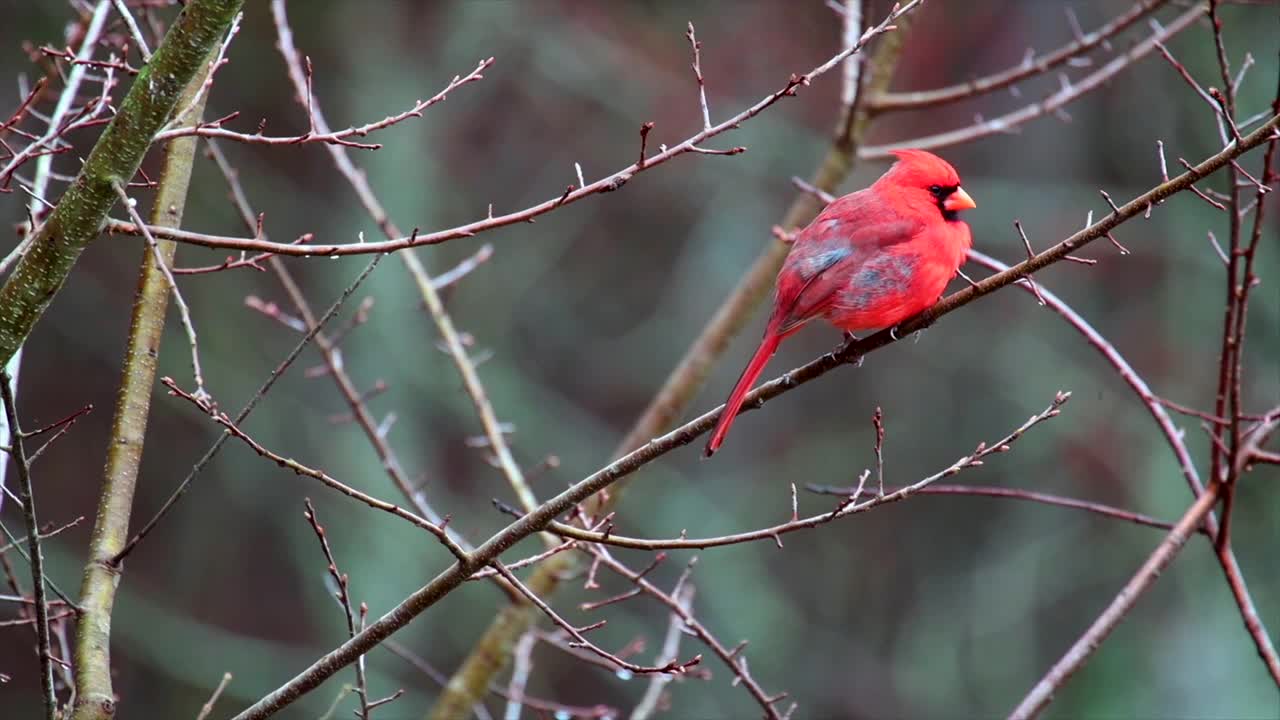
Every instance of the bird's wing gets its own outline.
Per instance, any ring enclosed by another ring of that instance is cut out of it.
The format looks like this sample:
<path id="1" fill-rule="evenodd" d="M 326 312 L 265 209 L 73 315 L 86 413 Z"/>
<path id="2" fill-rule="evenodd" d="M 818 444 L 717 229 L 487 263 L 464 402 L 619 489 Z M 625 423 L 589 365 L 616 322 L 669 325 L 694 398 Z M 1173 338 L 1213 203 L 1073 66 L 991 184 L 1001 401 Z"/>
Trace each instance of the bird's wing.
<path id="1" fill-rule="evenodd" d="M 861 191 L 834 202 L 798 235 L 778 277 L 778 292 L 774 318 L 779 334 L 787 334 L 810 320 L 822 316 L 831 306 L 837 295 L 871 258 L 878 257 L 891 246 L 910 241 L 922 230 L 921 223 L 885 209 L 870 192 Z"/>

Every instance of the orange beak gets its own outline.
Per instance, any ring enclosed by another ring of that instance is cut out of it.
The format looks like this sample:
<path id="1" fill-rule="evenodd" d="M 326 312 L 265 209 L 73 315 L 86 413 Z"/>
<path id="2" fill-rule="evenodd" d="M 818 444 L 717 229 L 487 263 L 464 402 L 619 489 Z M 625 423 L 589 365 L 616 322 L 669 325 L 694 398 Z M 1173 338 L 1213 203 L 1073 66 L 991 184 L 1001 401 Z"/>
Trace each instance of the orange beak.
<path id="1" fill-rule="evenodd" d="M 970 196 L 961 188 L 957 186 L 956 190 L 947 196 L 943 203 L 944 208 L 949 211 L 957 211 L 977 208 L 976 204 Z"/>

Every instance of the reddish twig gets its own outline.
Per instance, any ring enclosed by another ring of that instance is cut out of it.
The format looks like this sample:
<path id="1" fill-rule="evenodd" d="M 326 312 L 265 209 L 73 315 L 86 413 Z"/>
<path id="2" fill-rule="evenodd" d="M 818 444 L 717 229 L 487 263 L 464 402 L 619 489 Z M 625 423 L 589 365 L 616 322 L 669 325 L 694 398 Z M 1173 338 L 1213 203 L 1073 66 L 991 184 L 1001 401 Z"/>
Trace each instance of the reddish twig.
<path id="1" fill-rule="evenodd" d="M 1026 56 L 1022 62 L 1003 71 L 955 85 L 926 91 L 887 93 L 869 98 L 867 104 L 869 109 L 876 112 L 924 109 L 982 95 L 1007 87 L 1011 88 L 1018 83 L 1046 73 L 1101 46 L 1105 47 L 1111 40 L 1139 20 L 1153 13 L 1165 4 L 1165 0 L 1142 0 L 1127 11 L 1117 16 L 1093 32 L 1086 35 L 1077 34 L 1075 41 L 1037 57 Z"/>
<path id="2" fill-rule="evenodd" d="M 677 659 L 662 665 L 654 666 L 641 665 L 630 662 L 613 653 L 609 653 L 587 639 L 583 633 L 603 626 L 606 621 L 602 621 L 584 628 L 579 628 L 570 623 L 561 616 L 503 565 L 496 561 L 491 565 L 527 598 L 533 604 L 574 639 L 570 646 L 587 650 L 621 669 L 637 674 L 680 674 L 701 663 L 701 655 L 696 655 L 687 661 L 681 662 Z"/>
<path id="3" fill-rule="evenodd" d="M 1103 85 L 1109 80 L 1151 52 L 1159 42 L 1166 41 L 1189 26 L 1203 15 L 1203 11 L 1197 6 L 1173 19 L 1167 26 L 1159 28 L 1150 36 L 1117 56 L 1092 73 L 1064 86 L 1041 101 L 995 118 L 980 121 L 962 128 L 882 146 L 865 146 L 859 150 L 858 157 L 862 159 L 888 159 L 894 150 L 906 147 L 934 150 L 976 140 L 995 134 L 1006 133 L 1030 121 L 1046 115 L 1060 112 L 1065 106 Z"/>
<path id="4" fill-rule="evenodd" d="M 327 570 L 336 587 L 334 595 L 343 610 L 349 636 L 354 636 L 358 631 L 355 611 L 352 606 L 349 590 L 349 576 L 339 570 L 324 528 L 316 516 L 314 507 L 309 498 L 304 498 L 304 516 L 312 528 L 318 540 L 327 563 Z M 368 695 L 364 655 L 355 662 L 356 685 L 355 692 L 359 696 L 360 709 L 357 716 L 363 720 L 369 720 L 370 705 Z"/>
<path id="5" fill-rule="evenodd" d="M 635 584 L 648 595 L 664 605 L 683 622 L 684 628 L 696 637 L 714 653 L 730 670 L 735 676 L 734 685 L 741 684 L 757 702 L 769 720 L 782 720 L 783 716 L 774 706 L 788 696 L 786 692 L 770 696 L 750 673 L 746 660 L 741 653 L 745 643 L 730 649 L 717 639 L 704 624 L 695 617 L 690 608 L 681 603 L 679 588 L 684 582 L 678 582 L 674 592 L 664 592 L 643 576 L 617 560 L 603 547 L 589 547 L 590 554 L 611 570 Z M 687 569 L 682 578 L 687 578 Z"/>
<path id="6" fill-rule="evenodd" d="M 893 29 L 892 22 L 917 7 L 922 0 L 911 0 L 892 12 L 879 24 L 867 30 L 856 44 L 844 49 L 825 62 L 802 74 L 793 74 L 782 88 L 768 95 L 736 115 L 661 151 L 646 160 L 642 169 L 637 162 L 593 182 L 582 184 L 575 190 L 515 212 L 491 217 L 432 233 L 418 233 L 378 242 L 300 245 L 261 241 L 255 238 L 228 237 L 154 227 L 150 229 L 156 237 L 211 247 L 298 256 L 309 255 L 328 256 L 381 253 L 440 243 L 531 220 L 556 209 L 590 196 L 617 190 L 636 175 L 687 153 L 698 153 L 702 142 L 736 128 L 785 97 L 795 95 L 798 88 L 829 71 L 847 57 L 859 51 L 873 38 Z M 141 234 L 141 230 L 136 224 L 112 220 L 107 223 L 107 230 L 125 234 Z"/>
<path id="7" fill-rule="evenodd" d="M 1174 525 L 1143 514 L 1090 501 L 1017 488 L 937 483 L 920 489 L 919 494 L 926 495 L 971 496 L 1021 500 L 1059 507 L 1082 510 L 1105 517 L 1161 529 L 1172 529 Z M 854 492 L 854 488 L 813 485 L 806 485 L 807 490 L 820 494 L 846 497 Z M 1197 532 L 1208 533 L 1204 528 L 1198 528 Z"/>
<path id="8" fill-rule="evenodd" d="M 440 524 L 433 523 L 397 505 L 376 498 L 341 482 L 324 472 L 273 452 L 245 433 L 233 419 L 225 413 L 218 410 L 212 401 L 200 398 L 183 390 L 169 377 L 163 377 L 161 382 L 172 394 L 189 402 L 210 416 L 214 422 L 227 430 L 230 435 L 240 440 L 258 455 L 296 474 L 312 478 L 333 489 L 372 508 L 385 512 L 405 520 L 411 524 L 432 534 L 458 559 L 468 559 L 467 551 L 455 542 Z"/>
<path id="9" fill-rule="evenodd" d="M 814 528 L 851 515 L 862 513 L 883 505 L 907 499 L 937 481 L 954 475 L 968 468 L 982 465 L 988 455 L 1005 452 L 1030 428 L 1059 414 L 1061 406 L 1069 399 L 1071 393 L 1059 393 L 1047 408 L 1004 437 L 989 445 L 983 442 L 971 453 L 962 457 L 943 470 L 889 493 L 883 493 L 865 501 L 859 502 L 860 489 L 849 495 L 832 510 L 820 514 L 750 531 L 720 536 L 700 538 L 650 539 L 635 538 L 583 529 L 567 523 L 553 522 L 547 527 L 551 532 L 566 538 L 590 543 L 645 550 L 700 549 L 758 541 L 771 541 L 781 546 L 780 536 L 795 531 Z"/>
<path id="10" fill-rule="evenodd" d="M 479 62 L 475 69 L 464 76 L 455 76 L 446 87 L 426 100 L 419 100 L 409 109 L 378 121 L 329 132 L 319 132 L 313 127 L 301 135 L 289 136 L 269 136 L 259 131 L 255 133 L 242 133 L 223 128 L 220 121 L 213 121 L 193 126 L 162 131 L 156 135 L 155 142 L 162 142 L 185 136 L 196 136 L 228 140 L 250 144 L 269 145 L 297 145 L 309 143 L 331 144 L 360 149 L 375 150 L 383 148 L 382 144 L 351 141 L 351 137 L 364 137 L 374 132 L 388 128 L 412 118 L 421 117 L 424 110 L 444 100 L 450 92 L 464 85 L 483 79 L 483 72 L 494 63 L 494 58 L 490 57 Z"/>

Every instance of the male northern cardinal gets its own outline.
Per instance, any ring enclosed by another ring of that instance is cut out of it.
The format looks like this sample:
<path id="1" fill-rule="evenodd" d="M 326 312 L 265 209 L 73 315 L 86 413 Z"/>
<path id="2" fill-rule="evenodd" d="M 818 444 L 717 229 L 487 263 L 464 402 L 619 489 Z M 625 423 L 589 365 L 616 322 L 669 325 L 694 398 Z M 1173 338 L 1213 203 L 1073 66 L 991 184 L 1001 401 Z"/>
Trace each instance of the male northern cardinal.
<path id="1" fill-rule="evenodd" d="M 720 447 L 745 397 L 782 340 L 819 316 L 845 332 L 890 327 L 934 305 L 961 265 L 972 242 L 969 226 L 958 218 L 958 211 L 977 207 L 960 185 L 958 174 L 950 164 L 927 151 L 906 149 L 893 152 L 900 161 L 868 188 L 834 200 L 807 227 L 797 233 L 777 279 L 774 307 L 760 344 L 728 397 L 704 453 L 709 457 Z"/>

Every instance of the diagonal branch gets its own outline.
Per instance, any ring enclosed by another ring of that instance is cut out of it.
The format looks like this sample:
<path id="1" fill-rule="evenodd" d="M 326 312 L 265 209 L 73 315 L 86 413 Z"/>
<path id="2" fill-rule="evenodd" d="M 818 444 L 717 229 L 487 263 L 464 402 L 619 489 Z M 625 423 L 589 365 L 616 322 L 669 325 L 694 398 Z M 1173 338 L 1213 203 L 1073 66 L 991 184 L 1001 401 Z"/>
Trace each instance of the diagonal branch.
<path id="1" fill-rule="evenodd" d="M 714 365 L 766 295 L 787 250 L 787 245 L 770 241 L 704 327 L 615 451 L 615 457 L 638 447 L 675 424 L 696 395 Z M 845 13 L 843 37 L 849 47 L 857 47 L 895 21 L 899 31 L 883 35 L 863 72 L 860 62 L 862 53 L 848 53 L 844 60 L 846 76 L 842 106 L 830 148 L 815 171 L 813 183 L 832 190 L 847 177 L 855 161 L 854 153 L 869 125 L 868 116 L 857 108 L 861 85 L 872 91 L 886 89 L 905 43 L 903 30 L 914 15 L 885 18 L 878 26 L 863 28 L 860 12 Z M 503 609 L 475 644 L 432 710 L 432 717 L 441 720 L 462 716 L 479 699 L 505 661 L 506 651 L 537 618 L 529 604 L 513 604 Z M 529 584 L 550 594 L 576 558 L 567 554 L 539 567 Z M 789 228 L 807 224 L 822 208 L 808 194 L 795 197 L 782 222 Z M 617 487 L 588 508 L 588 515 L 603 515 L 618 502 L 623 488 Z"/>
<path id="2" fill-rule="evenodd" d="M 790 521 L 759 529 L 716 537 L 654 540 L 621 536 L 607 530 L 603 532 L 578 528 L 566 523 L 553 522 L 548 526 L 552 532 L 565 538 L 591 543 L 642 550 L 702 549 L 758 541 L 772 541 L 781 546 L 781 535 L 805 529 L 812 529 L 839 519 L 871 510 L 882 505 L 898 502 L 925 491 L 935 482 L 954 475 L 968 468 L 982 465 L 987 456 L 1006 452 L 1031 427 L 1057 415 L 1071 393 L 1059 393 L 1049 407 L 1003 438 L 990 444 L 980 443 L 975 451 L 959 459 L 949 466 L 914 483 L 860 502 L 861 486 L 851 493 L 847 493 L 835 509 L 805 518 L 795 518 Z"/>
<path id="3" fill-rule="evenodd" d="M 296 474 L 312 478 L 348 497 L 363 503 L 370 507 L 398 517 L 433 535 L 457 558 L 463 561 L 467 560 L 467 552 L 450 538 L 441 525 L 428 521 L 393 503 L 381 500 L 341 482 L 324 471 L 310 467 L 294 459 L 285 457 L 267 448 L 247 434 L 226 413 L 218 411 L 208 400 L 182 390 L 172 379 L 165 377 L 161 381 L 171 393 L 196 406 L 209 415 L 232 436 L 240 440 L 255 453 L 277 465 Z"/>
<path id="4" fill-rule="evenodd" d="M 1171 448 L 1183 476 L 1194 496 L 1202 494 L 1204 489 L 1181 431 L 1174 424 L 1164 406 L 1164 401 L 1153 392 L 1145 381 L 1112 344 L 1073 309 L 1046 288 L 1038 296 L 1085 338 L 1088 343 L 1098 350 L 1144 405 Z M 1216 555 L 1241 616 L 1244 625 L 1254 643 L 1257 652 L 1275 683 L 1280 687 L 1280 659 L 1249 592 L 1241 569 L 1230 546 L 1217 547 Z M 1206 516 L 1200 529 L 1216 546 L 1220 531 L 1212 510 Z M 1005 271 L 1008 266 L 979 252 L 970 250 L 970 259 L 996 271 Z"/>
<path id="5" fill-rule="evenodd" d="M 1095 71 L 1073 82 L 1067 83 L 1057 91 L 1040 101 L 998 117 L 980 121 L 968 126 L 932 135 L 915 138 L 888 145 L 863 147 L 859 152 L 860 159 L 888 159 L 893 150 L 905 147 L 934 150 L 980 139 L 991 135 L 1010 132 L 1021 125 L 1048 114 L 1061 112 L 1063 107 L 1095 90 L 1155 49 L 1158 45 L 1184 30 L 1203 16 L 1203 5 L 1196 5 L 1157 30 L 1150 36 L 1114 58 Z"/>
<path id="6" fill-rule="evenodd" d="M 543 529 L 560 514 L 666 453 L 688 444 L 711 429 L 719 413 L 718 408 L 646 444 L 582 480 L 503 529 L 470 554 L 471 562 L 458 562 L 411 595 L 355 637 L 318 659 L 311 666 L 237 716 L 236 720 L 267 718 L 315 687 L 413 619 L 515 543 Z M 1077 249 L 1109 233 L 1120 224 L 1144 213 L 1152 205 L 1181 191 L 1251 149 L 1269 140 L 1280 124 L 1280 116 L 1275 116 L 1245 137 L 1177 177 L 1155 187 L 1063 241 L 1032 258 L 943 299 L 929 311 L 897 326 L 849 343 L 758 388 L 748 396 L 747 405 L 753 407 L 908 335 L 933 324 L 938 318 L 1015 281 L 1024 275 L 1060 261 Z"/>
<path id="7" fill-rule="evenodd" d="M 414 281 L 446 345 L 479 417 L 487 439 L 500 467 L 520 502 L 529 510 L 538 503 L 507 444 L 495 412 L 463 342 L 444 306 L 439 290 L 414 251 L 400 253 L 400 258 Z M 345 148 L 339 145 L 328 145 L 327 149 L 339 171 L 348 181 L 371 217 L 390 240 L 401 234 L 368 184 L 367 175 L 356 168 Z M 273 0 L 271 7 L 280 41 L 278 45 L 296 90 L 309 90 L 309 84 L 303 71 L 287 19 L 284 0 Z M 326 131 L 327 124 L 313 96 L 308 92 L 308 111 L 312 124 L 322 132 Z M 554 539 L 548 537 L 548 546 L 554 544 Z"/>
<path id="8" fill-rule="evenodd" d="M 244 422 L 266 394 L 283 375 L 324 326 L 337 315 L 342 306 L 363 283 L 385 256 L 379 255 L 374 257 L 329 307 L 323 315 L 318 318 L 315 326 L 306 332 L 260 386 L 234 418 L 235 425 Z M 232 436 L 231 432 L 223 432 L 210 446 L 153 516 L 108 562 L 113 566 L 118 566 L 123 560 L 159 523 L 185 494 L 195 480 Z"/>
<path id="9" fill-rule="evenodd" d="M 168 272 L 176 253 L 176 243 L 148 238 L 138 272 L 138 289 L 130 321 L 97 512 L 81 586 L 81 601 L 85 609 L 76 634 L 76 687 L 74 716 L 76 720 L 106 719 L 113 715 L 115 702 L 110 657 L 112 614 L 116 591 L 121 580 L 122 566 L 113 560 L 127 544 L 133 501 L 140 471 L 156 373 L 170 293 L 177 299 L 190 344 L 193 369 L 198 392 L 204 392 L 194 328 L 172 275 Z M 190 139 L 167 145 L 150 216 L 153 225 L 176 227 L 182 223 L 190 183 L 196 142 Z M 190 103 L 198 94 L 205 78 L 198 74 L 189 79 L 175 103 Z M 107 181 L 113 193 L 121 197 L 133 218 L 139 215 L 125 194 L 122 180 L 133 173 Z M 204 110 L 203 101 L 196 100 L 188 121 L 197 123 Z M 167 43 L 159 49 L 152 63 L 157 63 Z M 136 82 L 145 82 L 141 74 Z"/>
<path id="10" fill-rule="evenodd" d="M 1177 524 L 1097 619 L 1010 714 L 1010 720 L 1029 720 L 1036 717 L 1051 701 L 1055 693 L 1067 679 L 1085 663 L 1108 636 L 1130 612 L 1139 599 L 1180 551 L 1190 536 L 1217 502 L 1222 486 L 1216 479 L 1187 511 Z"/>
<path id="11" fill-rule="evenodd" d="M 1042 75 L 1109 42 L 1136 22 L 1160 9 L 1168 0 L 1142 0 L 1127 11 L 1117 16 L 1096 30 L 1052 51 L 1036 57 L 1027 56 L 1021 63 L 1002 71 L 966 82 L 931 90 L 910 92 L 884 92 L 871 97 L 867 100 L 868 109 L 875 113 L 929 108 L 983 95 L 1005 88 L 1009 88 L 1022 81 Z"/>
<path id="12" fill-rule="evenodd" d="M 117 196 L 111 182 L 133 178 L 156 132 L 168 121 L 182 92 L 201 67 L 240 8 L 242 0 L 190 0 L 183 9 L 150 63 L 142 69 L 119 107 L 115 117 L 95 144 L 78 175 L 36 235 L 35 242 L 0 289 L 0 344 L 0 364 L 6 364 L 31 331 L 60 288 L 82 251 L 99 233 Z"/>
<path id="13" fill-rule="evenodd" d="M 918 6 L 922 0 L 911 0 L 887 16 L 884 21 L 864 32 L 858 43 L 841 51 L 823 63 L 802 74 L 792 74 L 782 88 L 766 96 L 748 108 L 718 124 L 698 132 L 681 142 L 602 178 L 519 211 L 485 218 L 452 228 L 429 233 L 396 233 L 396 237 L 377 242 L 299 245 L 291 243 L 267 242 L 254 238 L 230 237 L 200 233 L 152 228 L 154 235 L 177 241 L 210 247 L 298 256 L 334 256 L 390 252 L 427 245 L 437 244 L 506 226 L 527 222 L 549 212 L 587 197 L 617 190 L 636 175 L 688 153 L 698 154 L 698 147 L 702 142 L 734 129 L 784 98 L 796 95 L 799 89 L 838 65 L 847 57 L 861 50 L 874 38 L 896 28 L 893 23 Z M 142 230 L 132 223 L 112 220 L 105 224 L 108 231 L 140 236 Z"/>

